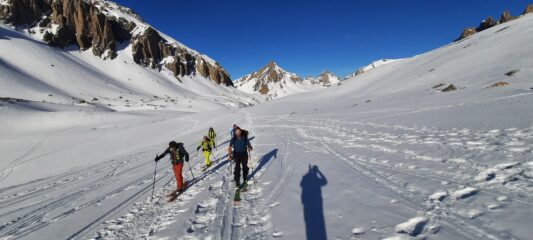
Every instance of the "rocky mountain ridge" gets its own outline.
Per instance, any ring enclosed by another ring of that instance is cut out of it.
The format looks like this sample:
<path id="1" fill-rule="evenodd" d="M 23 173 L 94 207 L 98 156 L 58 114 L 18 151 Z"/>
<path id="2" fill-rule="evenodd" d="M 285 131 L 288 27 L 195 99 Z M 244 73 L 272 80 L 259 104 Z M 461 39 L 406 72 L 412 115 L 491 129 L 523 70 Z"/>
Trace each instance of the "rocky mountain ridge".
<path id="1" fill-rule="evenodd" d="M 0 0 L 0 21 L 32 34 L 54 47 L 63 48 L 75 46 L 84 51 L 91 49 L 94 55 L 105 59 L 112 59 L 116 58 L 118 50 L 131 45 L 131 53 L 136 63 L 155 69 L 161 70 L 163 66 L 171 71 L 176 77 L 198 74 L 218 84 L 233 86 L 229 74 L 217 63 L 208 57 L 197 52 L 162 34 L 147 24 L 136 14 L 130 9 L 106 0 Z"/>
<path id="2" fill-rule="evenodd" d="M 500 24 L 514 20 L 520 17 L 529 13 L 533 13 L 533 4 L 530 4 L 526 6 L 526 7 L 521 16 L 511 16 L 510 11 L 506 10 L 502 13 L 499 20 L 495 20 L 492 16 L 489 16 L 484 20 L 480 23 L 478 27 L 468 27 L 463 30 L 460 35 L 456 40 L 453 40 L 456 42 L 466 38 L 477 33 Z"/>

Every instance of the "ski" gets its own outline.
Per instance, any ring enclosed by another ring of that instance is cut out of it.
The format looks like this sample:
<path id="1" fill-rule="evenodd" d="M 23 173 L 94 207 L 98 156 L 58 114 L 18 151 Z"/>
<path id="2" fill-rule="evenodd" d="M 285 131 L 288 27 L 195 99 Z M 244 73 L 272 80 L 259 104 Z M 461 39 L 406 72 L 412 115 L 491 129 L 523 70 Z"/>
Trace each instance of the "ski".
<path id="1" fill-rule="evenodd" d="M 172 202 L 174 201 L 189 188 L 189 181 L 188 181 L 184 183 L 184 188 L 181 192 L 177 189 L 173 191 L 169 194 L 166 197 L 167 202 Z"/>
<path id="2" fill-rule="evenodd" d="M 168 197 L 167 198 L 167 203 L 170 203 L 176 200 L 180 195 L 184 193 L 187 189 L 184 189 L 184 190 L 180 192 L 176 192 L 176 193 Z"/>
<path id="3" fill-rule="evenodd" d="M 212 166 L 213 166 L 213 163 L 211 163 L 211 164 L 207 166 L 203 166 L 201 171 L 204 172 Z"/>

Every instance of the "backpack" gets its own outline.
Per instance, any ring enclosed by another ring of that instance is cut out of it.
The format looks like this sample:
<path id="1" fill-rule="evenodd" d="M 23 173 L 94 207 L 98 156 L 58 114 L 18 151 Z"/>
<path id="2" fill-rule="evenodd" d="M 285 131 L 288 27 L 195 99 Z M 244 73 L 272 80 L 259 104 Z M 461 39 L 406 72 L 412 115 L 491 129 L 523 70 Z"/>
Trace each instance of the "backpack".
<path id="1" fill-rule="evenodd" d="M 248 138 L 249 134 L 249 131 L 242 129 L 241 130 L 242 135 L 246 138 Z"/>

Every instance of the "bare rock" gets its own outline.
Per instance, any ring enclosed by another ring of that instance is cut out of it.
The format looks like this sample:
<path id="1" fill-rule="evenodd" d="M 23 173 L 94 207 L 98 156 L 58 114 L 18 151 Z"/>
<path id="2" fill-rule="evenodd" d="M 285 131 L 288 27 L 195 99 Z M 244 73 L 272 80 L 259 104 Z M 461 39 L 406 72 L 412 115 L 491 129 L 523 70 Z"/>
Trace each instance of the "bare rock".
<path id="1" fill-rule="evenodd" d="M 488 17 L 480 23 L 480 24 L 476 29 L 477 32 L 480 32 L 487 29 L 492 27 L 496 25 L 497 24 L 491 16 Z"/>
<path id="2" fill-rule="evenodd" d="M 500 81 L 502 82 L 498 82 L 488 87 L 488 88 L 501 87 L 505 86 L 510 85 L 508 82 Z"/>
<path id="3" fill-rule="evenodd" d="M 471 27 L 467 28 L 465 28 L 461 34 L 455 41 L 458 41 L 466 38 L 477 33 L 476 29 L 475 29 Z"/>
<path id="4" fill-rule="evenodd" d="M 509 11 L 507 10 L 505 10 L 502 14 L 499 21 L 500 24 L 503 23 L 507 22 L 511 20 L 512 20 L 512 16 L 511 16 Z"/>
<path id="5" fill-rule="evenodd" d="M 37 22 L 42 16 L 50 11 L 50 6 L 47 2 L 49 1 L 37 0 L 10 0 L 7 5 L 0 5 L 0 20 L 8 24 L 12 24 L 16 26 L 21 25 L 31 25 Z"/>
<path id="6" fill-rule="evenodd" d="M 512 70 L 506 73 L 505 74 L 505 75 L 510 77 L 514 75 L 520 71 L 521 70 L 516 69 L 514 70 Z"/>
<path id="7" fill-rule="evenodd" d="M 457 88 L 452 84 L 449 85 L 440 92 L 448 92 L 457 90 Z"/>

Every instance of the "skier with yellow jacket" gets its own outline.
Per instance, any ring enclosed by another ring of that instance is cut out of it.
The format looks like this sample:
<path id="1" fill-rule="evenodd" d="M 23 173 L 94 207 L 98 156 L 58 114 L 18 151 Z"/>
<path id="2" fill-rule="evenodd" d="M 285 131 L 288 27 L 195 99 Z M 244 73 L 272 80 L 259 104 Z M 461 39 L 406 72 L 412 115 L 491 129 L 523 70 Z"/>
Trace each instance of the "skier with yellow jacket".
<path id="1" fill-rule="evenodd" d="M 210 157 L 211 152 L 212 148 L 211 149 L 211 144 L 210 140 L 208 136 L 204 136 L 202 141 L 197 148 L 197 151 L 201 149 L 202 149 L 204 155 L 205 163 L 204 169 L 206 169 L 210 167 L 211 166 Z"/>

